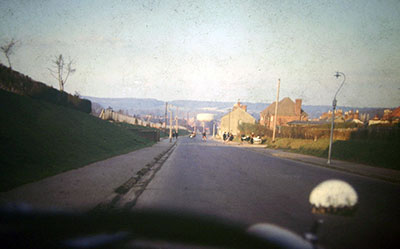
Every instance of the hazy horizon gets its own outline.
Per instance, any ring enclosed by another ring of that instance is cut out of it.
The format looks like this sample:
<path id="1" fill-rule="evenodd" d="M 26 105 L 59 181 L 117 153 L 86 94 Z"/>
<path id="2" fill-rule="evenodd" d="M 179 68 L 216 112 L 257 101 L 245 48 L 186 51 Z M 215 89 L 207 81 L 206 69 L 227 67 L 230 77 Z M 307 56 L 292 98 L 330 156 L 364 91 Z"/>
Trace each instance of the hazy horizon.
<path id="1" fill-rule="evenodd" d="M 86 96 L 82 96 L 82 98 L 104 99 L 108 99 L 119 100 L 124 99 L 129 100 L 127 99 L 149 100 L 154 100 L 162 102 L 163 102 L 164 105 L 167 101 L 169 103 L 182 101 L 205 102 L 226 103 L 233 104 L 237 103 L 237 99 L 236 101 L 221 101 L 215 100 L 217 101 L 201 100 L 181 99 L 165 100 L 154 98 L 146 98 L 124 97 L 104 97 Z M 336 109 L 345 108 L 353 108 L 368 109 L 366 108 L 375 109 L 391 109 L 399 107 L 400 106 L 391 106 L 381 107 L 373 106 L 369 107 L 351 106 L 347 106 L 338 104 Z M 243 101 L 239 101 L 243 104 L 256 104 L 254 105 L 261 104 L 265 104 L 269 105 L 276 101 L 275 100 L 271 102 L 259 102 Z M 332 108 L 332 104 L 315 104 L 317 105 L 309 104 L 304 104 L 304 102 L 303 101 L 302 106 L 311 106 L 315 107 L 319 106 L 324 107 L 328 107 Z M 279 99 L 280 102 L 283 98 L 283 97 Z M 291 98 L 293 101 L 295 100 Z"/>
<path id="2" fill-rule="evenodd" d="M 18 0 L 0 2 L 0 46 L 13 38 L 20 41 L 11 58 L 14 69 L 28 75 L 34 79 L 58 88 L 56 80 L 51 77 L 48 70 L 54 57 L 60 54 L 75 61 L 76 73 L 69 78 L 64 90 L 71 93 L 78 92 L 83 96 L 115 98 L 151 98 L 165 101 L 178 100 L 199 100 L 233 102 L 271 103 L 275 101 L 277 80 L 281 79 L 280 99 L 286 97 L 303 99 L 303 105 L 331 105 L 334 94 L 342 81 L 333 76 L 336 71 L 345 72 L 347 80 L 337 98 L 339 106 L 374 107 L 398 107 L 400 103 L 400 1 L 342 1 L 304 2 L 282 1 L 177 1 L 133 1 L 123 0 L 118 3 L 107 1 L 84 1 L 62 2 L 54 0 L 31 1 Z M 5 57 L 1 53 L 0 61 L 7 65 Z"/>

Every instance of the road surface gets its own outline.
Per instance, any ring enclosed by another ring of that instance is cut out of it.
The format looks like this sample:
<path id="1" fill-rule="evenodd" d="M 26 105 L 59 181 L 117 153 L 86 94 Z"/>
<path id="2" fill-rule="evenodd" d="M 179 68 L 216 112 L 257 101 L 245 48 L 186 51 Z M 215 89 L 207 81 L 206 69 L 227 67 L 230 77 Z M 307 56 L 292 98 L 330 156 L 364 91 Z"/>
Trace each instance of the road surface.
<path id="1" fill-rule="evenodd" d="M 200 139 L 179 138 L 176 149 L 148 185 L 137 201 L 134 208 L 168 208 L 220 216 L 247 224 L 266 222 L 276 224 L 290 229 L 300 234 L 308 231 L 314 220 L 322 216 L 325 222 L 319 231 L 321 244 L 329 248 L 399 248 L 397 237 L 400 235 L 400 209 L 399 205 L 400 195 L 400 185 L 395 184 L 320 167 L 270 156 L 235 146 L 231 146 L 212 141 L 205 142 Z M 359 194 L 359 207 L 357 213 L 352 217 L 334 216 L 330 215 L 318 216 L 311 213 L 311 207 L 308 201 L 309 193 L 319 183 L 325 180 L 334 178 L 346 181 L 352 185 Z"/>

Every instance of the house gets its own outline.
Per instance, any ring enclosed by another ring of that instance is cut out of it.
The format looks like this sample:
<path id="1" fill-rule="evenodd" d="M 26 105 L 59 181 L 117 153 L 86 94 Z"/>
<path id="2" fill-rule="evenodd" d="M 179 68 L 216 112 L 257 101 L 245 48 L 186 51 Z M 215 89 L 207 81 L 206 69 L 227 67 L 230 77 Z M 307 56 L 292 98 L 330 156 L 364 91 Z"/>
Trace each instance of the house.
<path id="1" fill-rule="evenodd" d="M 396 108 L 392 111 L 391 116 L 391 120 L 393 124 L 395 124 L 400 123 L 400 106 Z"/>
<path id="2" fill-rule="evenodd" d="M 380 119 L 378 115 L 375 115 L 372 119 L 368 121 L 368 124 L 369 126 L 374 125 L 389 125 L 390 123 L 390 121 L 386 119 Z"/>
<path id="3" fill-rule="evenodd" d="M 278 107 L 277 120 L 276 124 L 279 126 L 287 126 L 287 123 L 293 121 L 304 121 L 308 120 L 308 114 L 301 109 L 302 101 L 301 99 L 296 99 L 294 103 L 289 97 L 287 97 L 278 102 Z M 260 113 L 260 124 L 272 129 L 273 127 L 275 115 L 275 108 L 276 102 L 274 102 L 265 109 Z"/>
<path id="4" fill-rule="evenodd" d="M 234 105 L 232 111 L 222 117 L 221 120 L 219 128 L 219 134 L 221 137 L 224 132 L 230 132 L 234 135 L 238 135 L 240 132 L 238 126 L 241 124 L 246 123 L 255 124 L 255 118 L 248 113 L 247 112 L 247 106 L 243 105 L 242 106 L 238 100 L 238 103 Z"/>

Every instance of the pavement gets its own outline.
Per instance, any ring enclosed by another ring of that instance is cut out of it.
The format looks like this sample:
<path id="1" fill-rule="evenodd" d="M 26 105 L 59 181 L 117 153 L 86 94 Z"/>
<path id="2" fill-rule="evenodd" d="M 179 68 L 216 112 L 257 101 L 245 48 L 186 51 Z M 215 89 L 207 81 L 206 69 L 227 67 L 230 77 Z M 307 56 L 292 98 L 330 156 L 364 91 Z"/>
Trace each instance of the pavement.
<path id="1" fill-rule="evenodd" d="M 29 203 L 33 208 L 42 209 L 46 209 L 50 208 L 64 210 L 88 211 L 94 208 L 116 191 L 116 189 L 128 181 L 147 165 L 153 164 L 172 148 L 175 143 L 170 143 L 168 139 L 164 139 L 150 147 L 145 148 L 97 162 L 88 165 L 78 169 L 72 170 L 35 182 L 24 185 L 7 192 L 0 193 L 0 202 Z"/>
<path id="2" fill-rule="evenodd" d="M 336 160 L 331 160 L 331 162 L 328 166 L 327 162 L 327 158 L 322 158 L 314 156 L 307 155 L 289 152 L 277 149 L 270 149 L 265 146 L 267 145 L 252 145 L 248 143 L 231 142 L 227 143 L 227 145 L 235 146 L 244 148 L 261 153 L 276 157 L 312 164 L 317 166 L 339 170 L 354 174 L 373 178 L 388 181 L 394 183 L 400 183 L 400 171 L 396 170 L 389 169 L 376 167 L 363 164 L 355 163 L 346 161 Z M 218 142 L 223 143 L 220 139 L 213 139 Z"/>

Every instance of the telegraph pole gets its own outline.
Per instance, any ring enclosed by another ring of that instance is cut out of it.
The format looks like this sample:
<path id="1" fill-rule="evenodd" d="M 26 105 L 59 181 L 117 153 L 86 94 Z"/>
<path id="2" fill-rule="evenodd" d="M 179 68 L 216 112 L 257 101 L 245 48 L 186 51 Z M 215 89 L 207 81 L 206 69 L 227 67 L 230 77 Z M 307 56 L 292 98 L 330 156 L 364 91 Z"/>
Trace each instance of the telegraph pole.
<path id="1" fill-rule="evenodd" d="M 170 125 L 169 134 L 170 144 L 172 141 L 172 124 L 173 126 L 172 121 L 172 112 L 173 111 L 169 110 L 170 114 Z"/>
<path id="2" fill-rule="evenodd" d="M 168 116 L 167 112 L 168 108 L 168 103 L 167 101 L 165 105 L 165 109 L 164 122 L 165 120 L 164 127 L 164 133 L 166 131 L 167 121 Z"/>
<path id="3" fill-rule="evenodd" d="M 215 135 L 215 131 L 216 127 L 215 120 L 213 120 L 213 131 L 212 136 L 214 139 Z"/>
<path id="4" fill-rule="evenodd" d="M 190 129 L 189 120 L 189 112 L 187 112 L 186 126 L 189 130 Z"/>
<path id="5" fill-rule="evenodd" d="M 169 127 L 169 139 L 171 144 L 172 140 L 172 111 L 168 109 L 168 111 L 170 114 L 170 118 L 169 122 L 170 120 L 169 124 L 170 122 Z"/>
<path id="6" fill-rule="evenodd" d="M 229 111 L 229 117 L 228 121 L 229 119 L 228 128 L 228 133 L 230 133 L 230 129 L 231 117 L 231 109 L 227 110 Z"/>
<path id="7" fill-rule="evenodd" d="M 197 134 L 197 117 L 195 112 L 194 121 L 194 133 Z"/>
<path id="8" fill-rule="evenodd" d="M 280 83 L 280 79 L 278 79 L 277 91 L 277 95 L 275 108 L 275 112 L 273 126 L 273 131 L 272 142 L 275 142 L 276 127 L 277 119 L 278 107 L 279 99 Z"/>
<path id="9" fill-rule="evenodd" d="M 176 107 L 176 113 L 175 117 L 176 121 L 176 126 L 175 129 L 177 135 L 179 130 L 178 127 L 178 107 Z"/>

